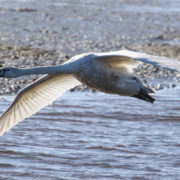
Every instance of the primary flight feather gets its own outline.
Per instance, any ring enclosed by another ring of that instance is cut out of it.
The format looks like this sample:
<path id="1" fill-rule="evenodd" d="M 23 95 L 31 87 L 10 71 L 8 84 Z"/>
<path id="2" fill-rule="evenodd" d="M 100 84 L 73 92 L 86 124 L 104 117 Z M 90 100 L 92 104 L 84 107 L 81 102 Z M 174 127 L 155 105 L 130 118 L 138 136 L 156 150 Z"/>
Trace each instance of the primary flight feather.
<path id="1" fill-rule="evenodd" d="M 32 74 L 48 74 L 46 75 L 27 86 L 19 92 L 17 96 L 9 108 L 4 112 L 0 118 L 0 135 L 1 135 L 19 122 L 30 116 L 54 101 L 64 92 L 82 83 L 90 87 L 106 93 L 115 94 L 133 97 L 153 103 L 155 99 L 148 94 L 153 93 L 153 91 L 142 83 L 142 81 L 131 73 L 132 69 L 136 67 L 141 63 L 148 63 L 158 67 L 173 70 L 180 72 L 180 62 L 175 60 L 169 59 L 162 57 L 152 56 L 147 54 L 126 50 L 121 50 L 121 51 L 102 53 L 92 53 L 82 54 L 74 57 L 64 64 L 59 66 L 40 67 L 24 69 L 10 68 L 12 67 L 0 69 L 0 77 L 12 78 Z"/>

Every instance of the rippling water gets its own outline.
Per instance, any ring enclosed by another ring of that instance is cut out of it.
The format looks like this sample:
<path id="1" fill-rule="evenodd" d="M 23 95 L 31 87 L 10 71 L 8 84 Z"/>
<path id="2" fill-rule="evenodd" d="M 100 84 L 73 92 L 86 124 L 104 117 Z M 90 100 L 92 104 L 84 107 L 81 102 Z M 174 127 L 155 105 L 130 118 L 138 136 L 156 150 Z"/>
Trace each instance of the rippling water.
<path id="1" fill-rule="evenodd" d="M 19 124 L 10 131 L 0 138 L 0 179 L 20 180 L 29 179 L 69 179 L 124 179 L 140 180 L 145 179 L 153 180 L 166 179 L 180 179 L 180 88 L 165 90 L 157 92 L 156 96 L 157 100 L 153 105 L 132 98 L 96 93 L 66 93 L 51 106 L 45 108 L 35 115 Z M 7 108 L 13 97 L 2 97 L 0 102 L 1 106 L 1 112 Z"/>

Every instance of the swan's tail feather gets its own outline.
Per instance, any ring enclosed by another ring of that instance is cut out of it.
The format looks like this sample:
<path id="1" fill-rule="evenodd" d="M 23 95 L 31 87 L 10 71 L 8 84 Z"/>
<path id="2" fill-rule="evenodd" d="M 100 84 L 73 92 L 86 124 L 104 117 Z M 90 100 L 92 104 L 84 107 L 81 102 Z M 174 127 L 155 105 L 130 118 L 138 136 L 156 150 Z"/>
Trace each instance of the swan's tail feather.
<path id="1" fill-rule="evenodd" d="M 132 97 L 140 99 L 148 102 L 152 103 L 156 100 L 147 93 L 153 93 L 153 91 L 151 89 L 146 87 L 148 89 L 141 89 L 138 93 L 138 94 L 132 96 Z"/>

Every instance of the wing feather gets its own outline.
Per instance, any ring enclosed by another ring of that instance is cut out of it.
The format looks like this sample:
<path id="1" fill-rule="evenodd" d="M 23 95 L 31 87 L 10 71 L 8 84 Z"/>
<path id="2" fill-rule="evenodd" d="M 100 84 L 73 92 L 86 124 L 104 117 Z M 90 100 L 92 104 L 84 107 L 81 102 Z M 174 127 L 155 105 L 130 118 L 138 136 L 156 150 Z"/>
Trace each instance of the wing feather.
<path id="1" fill-rule="evenodd" d="M 1 135 L 19 122 L 30 116 L 38 111 L 42 108 L 50 104 L 55 100 L 64 92 L 80 84 L 80 83 L 73 75 L 67 74 L 59 74 L 57 75 L 46 75 L 32 83 L 20 91 L 15 99 L 11 105 L 3 114 L 0 118 L 0 135 Z"/>
<path id="2" fill-rule="evenodd" d="M 105 60 L 103 61 L 109 64 L 113 67 L 122 68 L 127 69 L 125 70 L 130 71 L 137 66 L 142 63 L 146 63 L 151 64 L 157 67 L 169 70 L 173 70 L 179 72 L 180 72 L 180 61 L 164 57 L 155 56 L 139 52 L 132 51 L 128 50 L 119 50 L 121 51 L 117 51 L 105 53 L 97 53 L 97 58 L 95 59 L 101 60 Z"/>
<path id="3" fill-rule="evenodd" d="M 145 53 L 138 52 L 127 50 L 120 50 L 121 54 L 127 55 L 133 58 L 138 61 L 142 61 L 140 62 L 151 64 L 157 67 L 169 70 L 173 70 L 179 72 L 180 72 L 180 61 L 177 60 L 164 57 L 150 55 Z"/>
<path id="4" fill-rule="evenodd" d="M 128 56 L 116 54 L 115 55 L 113 51 L 112 55 L 109 54 L 105 55 L 101 55 L 99 54 L 96 59 L 99 60 L 100 60 L 106 63 L 111 67 L 113 68 L 117 68 L 124 71 L 124 70 L 129 72 L 133 70 L 132 69 L 137 67 L 138 65 L 142 63 L 143 62 L 137 61 L 135 61 L 135 59 Z"/>

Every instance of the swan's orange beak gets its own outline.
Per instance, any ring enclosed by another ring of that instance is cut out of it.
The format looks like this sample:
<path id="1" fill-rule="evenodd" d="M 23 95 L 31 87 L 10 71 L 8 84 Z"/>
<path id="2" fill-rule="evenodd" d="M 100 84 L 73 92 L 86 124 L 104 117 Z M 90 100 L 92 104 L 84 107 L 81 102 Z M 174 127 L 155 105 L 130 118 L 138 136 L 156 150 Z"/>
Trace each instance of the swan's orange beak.
<path id="1" fill-rule="evenodd" d="M 4 68 L 0 69 L 0 77 L 4 77 L 4 69 L 2 69 Z"/>

